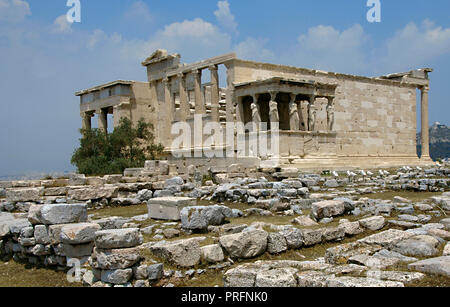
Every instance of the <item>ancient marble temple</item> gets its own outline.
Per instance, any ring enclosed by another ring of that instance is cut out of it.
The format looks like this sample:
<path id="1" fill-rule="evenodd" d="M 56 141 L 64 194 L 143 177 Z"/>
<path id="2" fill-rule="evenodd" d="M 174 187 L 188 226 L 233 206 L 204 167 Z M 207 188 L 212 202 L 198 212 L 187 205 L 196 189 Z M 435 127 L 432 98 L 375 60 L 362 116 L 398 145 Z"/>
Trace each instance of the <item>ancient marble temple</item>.
<path id="1" fill-rule="evenodd" d="M 141 117 L 154 125 L 156 141 L 163 144 L 170 159 L 174 137 L 171 130 L 174 123 L 186 122 L 193 126 L 196 118 L 201 118 L 202 123 L 217 122 L 225 129 L 227 123 L 255 124 L 256 130 L 234 131 L 231 139 L 250 138 L 253 133 L 265 133 L 269 139 L 276 133 L 279 145 L 277 165 L 309 168 L 374 167 L 385 167 L 409 164 L 425 165 L 430 164 L 428 131 L 428 110 L 429 74 L 433 69 L 420 69 L 372 78 L 242 60 L 232 53 L 208 59 L 192 64 L 181 64 L 179 54 L 169 54 L 164 50 L 157 50 L 141 64 L 147 68 L 148 82 L 125 81 L 120 80 L 78 92 L 83 128 L 90 129 L 92 118 L 97 115 L 99 129 L 108 130 L 108 115 L 112 113 L 114 127 L 122 117 L 127 117 L 136 123 Z M 241 160 L 261 167 L 270 157 L 252 152 L 238 154 Z M 416 151 L 416 127 L 422 127 L 422 157 L 418 157 Z M 185 150 L 194 151 L 202 148 L 203 143 L 194 140 Z M 225 139 L 214 147 L 225 150 L 231 145 Z M 419 95 L 421 119 L 417 124 L 417 95 Z M 196 158 L 213 164 L 214 160 L 198 157 Z M 237 161 L 227 157 L 230 164 Z M 223 84 L 219 84 L 221 79 L 227 79 Z"/>

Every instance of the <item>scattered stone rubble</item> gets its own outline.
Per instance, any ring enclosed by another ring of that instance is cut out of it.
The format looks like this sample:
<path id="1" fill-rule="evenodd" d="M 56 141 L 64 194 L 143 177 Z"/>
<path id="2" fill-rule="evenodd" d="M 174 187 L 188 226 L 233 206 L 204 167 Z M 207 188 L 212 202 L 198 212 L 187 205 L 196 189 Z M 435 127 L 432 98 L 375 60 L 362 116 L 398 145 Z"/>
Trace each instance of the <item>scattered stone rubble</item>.
<path id="1" fill-rule="evenodd" d="M 229 176 L 223 173 L 212 181 L 196 174 L 194 166 L 188 169 L 194 175 L 169 175 L 171 168 L 167 163 L 148 163 L 154 171 L 143 176 L 135 177 L 117 175 L 89 178 L 82 175 L 74 175 L 67 179 L 0 182 L 0 254 L 2 258 L 66 270 L 76 258 L 82 265 L 82 283 L 87 286 L 132 286 L 141 287 L 171 285 L 177 281 L 195 279 L 208 272 L 223 276 L 223 285 L 233 287 L 249 286 L 256 287 L 402 287 L 421 280 L 431 274 L 450 279 L 450 172 L 448 168 L 425 169 L 403 168 L 389 172 L 361 172 L 356 176 L 339 175 L 305 174 L 289 169 L 261 169 L 255 172 Z M 148 205 L 148 214 L 131 217 L 97 217 L 88 214 L 91 209 L 136 205 Z M 322 244 L 331 245 L 314 260 L 283 260 L 265 261 L 256 259 L 267 255 L 287 257 Z M 435 196 L 417 202 L 398 196 L 385 200 L 370 198 L 374 194 L 395 191 L 436 192 Z M 125 174 L 142 174 L 142 170 L 127 170 Z M 248 209 L 229 208 L 238 203 Z M 142 225 L 150 218 L 160 220 Z M 288 222 L 272 222 L 276 217 Z"/>

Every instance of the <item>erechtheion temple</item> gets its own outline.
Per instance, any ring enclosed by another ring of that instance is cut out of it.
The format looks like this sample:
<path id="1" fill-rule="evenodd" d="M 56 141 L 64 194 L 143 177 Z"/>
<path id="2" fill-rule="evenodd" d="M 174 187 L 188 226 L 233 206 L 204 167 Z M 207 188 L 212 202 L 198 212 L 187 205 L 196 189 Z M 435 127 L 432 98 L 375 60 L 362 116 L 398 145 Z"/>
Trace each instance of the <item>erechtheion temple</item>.
<path id="1" fill-rule="evenodd" d="M 275 134 L 279 141 L 278 164 L 285 166 L 334 168 L 347 167 L 370 167 L 430 164 L 428 132 L 428 108 L 429 74 L 433 69 L 421 69 L 373 78 L 241 60 L 232 53 L 191 64 L 180 64 L 180 54 L 169 54 L 163 50 L 157 50 L 141 64 L 147 68 L 148 82 L 117 81 L 78 92 L 83 128 L 91 128 L 91 118 L 97 114 L 99 129 L 108 130 L 108 114 L 113 114 L 114 126 L 125 116 L 136 122 L 141 118 L 153 124 L 157 142 L 164 145 L 169 157 L 176 135 L 172 134 L 172 124 L 179 122 L 185 122 L 192 126 L 198 118 L 203 126 L 209 122 L 219 122 L 225 131 L 227 123 L 255 124 L 256 130 L 234 130 L 230 139 L 229 134 L 214 144 L 215 150 L 234 150 L 235 141 L 240 138 L 251 138 L 252 134 L 261 133 L 266 135 L 270 145 Z M 237 157 L 257 165 L 262 165 L 272 157 L 248 152 Z M 416 133 L 418 125 L 422 128 L 422 158 L 418 157 L 416 151 Z M 203 141 L 194 140 L 182 149 L 186 151 L 195 151 L 204 146 Z M 417 123 L 417 93 L 420 93 L 421 113 L 421 122 Z M 226 83 L 221 87 L 219 70 L 226 73 Z"/>

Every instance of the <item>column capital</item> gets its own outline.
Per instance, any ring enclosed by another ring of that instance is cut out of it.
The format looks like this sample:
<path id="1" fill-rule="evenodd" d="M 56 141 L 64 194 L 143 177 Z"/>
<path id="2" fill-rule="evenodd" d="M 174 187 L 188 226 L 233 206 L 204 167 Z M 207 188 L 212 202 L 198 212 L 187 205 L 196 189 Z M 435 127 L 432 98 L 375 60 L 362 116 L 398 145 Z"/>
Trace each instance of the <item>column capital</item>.
<path id="1" fill-rule="evenodd" d="M 177 72 L 177 77 L 181 79 L 184 79 L 185 78 L 185 74 L 183 72 L 179 72 L 178 74 Z"/>
<path id="2" fill-rule="evenodd" d="M 196 75 L 200 75 L 202 71 L 201 69 L 193 69 L 191 72 L 191 74 Z"/>
<path id="3" fill-rule="evenodd" d="M 236 107 L 240 101 L 241 99 L 241 97 L 239 96 L 234 96 L 232 99 L 232 103 L 234 107 Z"/>
<path id="4" fill-rule="evenodd" d="M 335 98 L 335 96 L 328 96 L 326 97 L 328 101 L 328 105 L 332 105 Z"/>
<path id="5" fill-rule="evenodd" d="M 423 93 L 428 93 L 430 89 L 431 88 L 427 85 L 426 85 L 422 87 L 421 90 Z"/>
<path id="6" fill-rule="evenodd" d="M 270 90 L 268 91 L 271 97 L 271 100 L 274 101 L 276 100 L 276 97 L 278 93 L 279 92 L 274 90 Z"/>
<path id="7" fill-rule="evenodd" d="M 163 84 L 168 84 L 170 80 L 169 77 L 168 78 L 167 76 L 162 79 Z"/>
<path id="8" fill-rule="evenodd" d="M 252 94 L 251 96 L 253 100 L 254 104 L 255 103 L 257 102 L 260 95 L 261 94 Z"/>
<path id="9" fill-rule="evenodd" d="M 290 96 L 290 103 L 295 103 L 295 100 L 297 96 L 295 93 L 291 93 L 289 94 Z"/>
<path id="10" fill-rule="evenodd" d="M 211 71 L 217 71 L 218 70 L 218 66 L 216 65 L 211 65 L 207 68 Z"/>

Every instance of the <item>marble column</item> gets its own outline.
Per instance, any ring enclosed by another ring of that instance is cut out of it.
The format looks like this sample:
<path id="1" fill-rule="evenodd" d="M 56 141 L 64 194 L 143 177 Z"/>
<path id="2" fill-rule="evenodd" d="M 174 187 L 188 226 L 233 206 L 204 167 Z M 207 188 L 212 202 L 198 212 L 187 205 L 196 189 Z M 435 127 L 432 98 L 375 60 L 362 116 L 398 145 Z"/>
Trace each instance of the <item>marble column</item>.
<path id="1" fill-rule="evenodd" d="M 98 128 L 104 132 L 106 133 L 108 131 L 107 114 L 107 109 L 99 109 L 101 110 L 97 110 L 96 112 L 98 116 Z"/>
<path id="2" fill-rule="evenodd" d="M 85 130 L 91 130 L 92 124 L 91 126 L 91 121 L 92 115 L 88 113 L 81 113 L 82 121 L 82 129 Z"/>
<path id="3" fill-rule="evenodd" d="M 217 65 L 211 65 L 209 68 L 211 75 L 211 111 L 212 121 L 215 122 L 219 122 L 219 82 L 218 69 Z"/>
<path id="4" fill-rule="evenodd" d="M 171 91 L 171 83 L 170 79 L 166 77 L 162 80 L 164 88 L 164 104 L 163 111 L 165 114 L 161 115 L 164 119 L 162 123 L 163 128 L 161 130 L 162 137 L 161 140 L 162 144 L 166 147 L 170 147 L 172 138 L 171 132 L 172 124 L 175 118 L 175 103 Z"/>
<path id="5" fill-rule="evenodd" d="M 429 87 L 425 86 L 421 88 L 421 142 L 422 152 L 421 159 L 429 160 L 431 159 L 430 155 L 429 146 L 429 113 L 428 115 L 429 109 L 428 107 L 429 103 L 428 99 Z"/>
<path id="6" fill-rule="evenodd" d="M 164 92 L 165 106 L 165 110 L 167 110 L 167 119 L 168 117 L 170 123 L 174 120 L 175 112 L 175 106 L 172 98 L 171 89 L 171 83 L 169 79 L 170 78 L 165 78 L 162 80 L 164 87 Z"/>
<path id="7" fill-rule="evenodd" d="M 192 73 L 194 77 L 194 81 L 195 99 L 195 114 L 206 114 L 206 109 L 204 103 L 204 99 L 201 87 L 202 86 L 201 82 L 202 76 L 202 71 L 200 70 L 193 70 Z"/>
<path id="8" fill-rule="evenodd" d="M 187 95 L 186 88 L 186 81 L 185 76 L 182 72 L 177 75 L 179 82 L 179 87 L 180 107 L 180 120 L 185 122 L 188 118 L 190 114 L 190 107 Z"/>
<path id="9" fill-rule="evenodd" d="M 226 64 L 227 72 L 227 79 L 226 100 L 226 118 L 228 123 L 234 122 L 235 120 L 235 102 L 233 80 L 233 70 L 227 65 Z"/>

